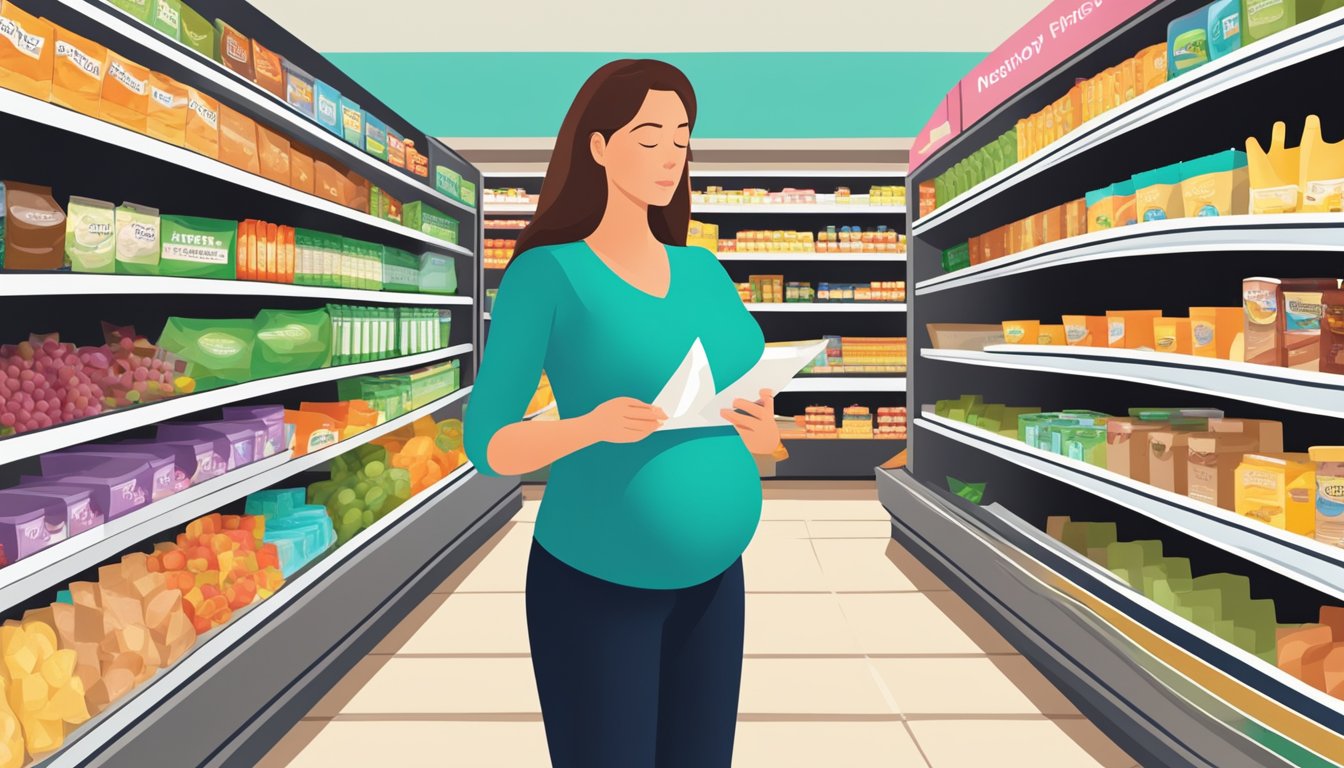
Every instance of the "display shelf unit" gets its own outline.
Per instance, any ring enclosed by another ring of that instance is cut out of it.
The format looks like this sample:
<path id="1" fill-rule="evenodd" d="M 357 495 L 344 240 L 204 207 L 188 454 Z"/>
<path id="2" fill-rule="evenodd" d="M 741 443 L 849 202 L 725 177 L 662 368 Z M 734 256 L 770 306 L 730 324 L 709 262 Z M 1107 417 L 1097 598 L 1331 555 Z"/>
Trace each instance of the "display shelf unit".
<path id="1" fill-rule="evenodd" d="M 1240 305 L 1242 280 L 1257 275 L 1292 277 L 1338 276 L 1344 220 L 1339 214 L 1249 215 L 1157 221 L 1089 233 L 949 273 L 940 267 L 943 250 L 1141 172 L 1243 146 L 1250 135 L 1265 143 L 1274 120 L 1285 120 L 1293 143 L 1307 114 L 1318 114 L 1326 126 L 1344 123 L 1344 106 L 1304 87 L 1317 73 L 1344 67 L 1344 8 L 1311 19 L 1193 70 L 1089 121 L 1071 133 L 925 216 L 913 212 L 908 257 L 910 453 L 907 470 L 878 473 L 880 495 L 893 516 L 893 534 L 984 614 L 1112 738 L 1144 765 L 1344 765 L 1344 721 L 1340 701 L 1308 687 L 1169 614 L 1043 536 L 1048 515 L 1117 522 L 1137 539 L 1159 539 L 1208 564 L 1206 571 L 1248 575 L 1260 598 L 1274 598 L 1280 624 L 1310 623 L 1321 606 L 1344 603 L 1340 551 L 1224 510 L 926 412 L 937 401 L 978 393 L 988 402 L 1053 409 L 1084 408 L 1122 415 L 1132 406 L 1210 406 L 1237 417 L 1281 420 L 1287 451 L 1334 443 L 1344 416 L 1344 377 L 1184 355 L 1107 348 L 992 345 L 980 350 L 934 349 L 930 324 L 993 324 L 1027 317 L 1055 324 L 1060 316 L 1144 308 L 1183 318 L 1191 307 Z M 1204 5 L 1196 0 L 1160 0 L 1150 4 L 956 134 L 909 175 L 907 197 L 1024 119 L 1066 94 L 1078 78 L 1090 78 L 1166 37 L 1171 21 Z M 986 484 L 987 507 L 972 506 L 946 492 L 949 477 Z M 1180 130 L 1194 114 L 1208 130 Z"/>
<path id="2" fill-rule="evenodd" d="M 82 274 L 68 273 L 9 273 L 0 282 L 0 296 L 50 296 L 121 295 L 217 295 L 263 297 L 284 297 L 411 306 L 470 306 L 475 302 L 473 296 L 462 296 L 330 288 L 303 285 L 239 280 L 217 280 L 151 276 Z"/>
<path id="3" fill-rule="evenodd" d="M 833 190 L 844 185 L 855 195 L 866 194 L 871 187 L 904 183 L 903 172 L 831 169 L 711 170 L 691 167 L 692 188 L 718 186 L 727 189 L 756 188 L 776 190 L 788 187 L 816 189 L 816 204 L 692 205 L 692 218 L 718 225 L 723 238 L 734 238 L 739 231 L 776 229 L 818 232 L 829 226 L 885 227 L 904 234 L 907 214 L 905 206 L 834 203 Z M 815 302 L 811 303 L 747 303 L 747 307 L 762 326 L 767 342 L 816 339 L 829 335 L 848 337 L 904 337 L 906 303 L 882 302 Z M 734 281 L 744 283 L 753 274 L 783 274 L 788 281 L 859 283 L 875 281 L 906 281 L 906 254 L 846 252 L 776 253 L 724 252 L 717 256 Z M 905 406 L 905 379 L 894 374 L 874 377 L 846 376 L 799 377 L 775 399 L 779 414 L 799 414 L 812 405 L 828 405 L 840 415 L 847 406 L 860 405 L 872 408 Z M 873 467 L 895 455 L 899 447 L 882 456 L 886 448 L 835 447 L 840 443 L 867 441 L 822 440 L 792 455 L 778 467 L 779 476 L 825 478 L 873 477 Z M 533 196 L 541 194 L 542 173 L 511 173 L 487 174 L 488 187 L 520 189 Z M 482 206 L 489 234 L 489 216 L 514 219 L 535 213 L 535 203 L 486 203 Z M 498 287 L 501 270 L 486 270 L 486 288 Z M 885 445 L 894 441 L 871 441 Z"/>

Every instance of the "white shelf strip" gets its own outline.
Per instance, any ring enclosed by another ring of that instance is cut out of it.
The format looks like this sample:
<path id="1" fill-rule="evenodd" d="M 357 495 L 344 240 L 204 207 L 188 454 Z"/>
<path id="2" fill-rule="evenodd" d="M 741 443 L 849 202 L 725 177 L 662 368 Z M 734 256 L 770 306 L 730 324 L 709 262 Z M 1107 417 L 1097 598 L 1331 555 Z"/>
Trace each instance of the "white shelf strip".
<path id="1" fill-rule="evenodd" d="M 0 90 L 0 111 L 35 122 L 43 126 L 132 151 L 191 171 L 355 222 L 418 241 L 430 246 L 466 256 L 472 256 L 472 252 L 462 246 L 445 241 L 290 187 L 183 148 L 116 125 L 8 90 Z M 78 2 L 78 6 L 92 8 L 88 2 Z"/>
<path id="2" fill-rule="evenodd" d="M 89 295 L 213 295 L 293 297 L 418 306 L 471 306 L 474 302 L 471 296 L 458 296 L 333 288 L 255 281 L 146 276 L 66 273 L 6 273 L 0 280 L 0 296 L 66 296 Z"/>
<path id="3" fill-rule="evenodd" d="M 465 344 L 431 352 L 379 361 L 319 369 L 258 380 L 189 395 L 185 395 L 142 406 L 111 411 L 102 415 L 60 425 L 43 430 L 0 439 L 0 465 L 90 441 L 208 409 L 272 394 L 281 391 L 358 376 L 376 374 L 435 363 L 473 352 L 473 345 Z"/>
<path id="4" fill-rule="evenodd" d="M 792 170 L 785 169 L 739 170 L 716 170 L 693 167 L 689 170 L 692 177 L 716 178 L 841 178 L 865 178 L 904 179 L 907 175 L 905 171 L 887 170 L 824 169 L 809 168 Z M 500 179 L 525 178 L 544 178 L 545 171 L 499 171 L 485 173 L 487 180 L 492 186 Z"/>
<path id="5" fill-rule="evenodd" d="M 980 352 L 957 350 L 921 349 L 921 357 L 968 365 L 1047 372 L 1133 382 L 1234 399 L 1250 403 L 1344 419 L 1344 375 L 1305 371 L 1185 355 L 1121 349 L 1004 344 L 991 346 Z"/>
<path id="6" fill-rule="evenodd" d="M 1344 599 L 1344 549 L 1323 545 L 1310 538 L 1278 529 L 1250 518 L 1133 480 L 1125 476 L 1028 446 L 1018 441 L 926 412 L 914 421 L 915 426 L 940 435 L 1135 511 L 1172 528 L 1214 545 L 1254 563 L 1280 573 L 1337 599 Z"/>
<path id="7" fill-rule="evenodd" d="M 905 303 L 869 302 L 782 302 L 778 303 L 746 303 L 747 308 L 753 312 L 778 312 L 845 313 L 904 313 L 907 309 Z"/>
<path id="8" fill-rule="evenodd" d="M 1039 152 L 986 180 L 913 224 L 912 232 L 921 235 L 965 215 L 987 199 L 1007 193 L 1026 180 L 1082 154 L 1102 146 L 1118 136 L 1179 112 L 1183 114 L 1200 102 L 1288 67 L 1344 47 L 1344 10 L 1336 10 L 1247 46 L 1169 81 L 1126 103 L 1092 119 Z"/>
<path id="9" fill-rule="evenodd" d="M 816 203 L 812 204 L 693 204 L 692 214 L 843 214 L 848 213 L 869 215 L 873 214 L 904 215 L 907 211 L 906 206 L 870 205 L 835 203 Z M 521 214 L 535 214 L 537 206 L 527 203 L 484 203 L 484 215 Z"/>
<path id="10" fill-rule="evenodd" d="M 327 131 L 317 123 L 304 117 L 284 103 L 266 93 L 249 81 L 187 47 L 170 40 L 122 13 L 113 6 L 93 0 L 60 0 L 64 5 L 142 46 L 176 62 L 230 93 L 260 108 L 271 117 L 296 131 L 295 138 L 301 137 L 313 145 L 341 158 L 370 178 L 391 178 L 415 187 L 423 194 L 437 202 L 474 214 L 476 209 L 451 198 L 412 176 L 405 174 Z M 428 155 L 428 146 L 422 149 Z"/>
<path id="11" fill-rule="evenodd" d="M 1199 253 L 1218 254 L 1231 251 L 1261 252 L 1344 251 L 1344 214 L 1316 214 L 1248 215 L 1242 216 L 1174 219 L 1115 228 L 1055 242 L 922 281 L 916 287 L 916 295 L 923 295 L 995 279 L 1059 266 L 1158 254 Z"/>
<path id="12" fill-rule="evenodd" d="M 449 495 L 463 485 L 465 479 L 475 474 L 474 466 L 468 463 L 428 488 L 345 543 L 328 552 L 285 583 L 274 595 L 251 606 L 198 642 L 187 655 L 143 685 L 136 688 L 109 711 L 74 732 L 64 748 L 46 759 L 41 768 L 72 768 L 83 765 L 98 754 L 107 744 L 145 717 L 174 693 L 216 662 L 226 652 L 273 620 L 280 620 L 287 607 L 338 568 L 362 554 L 368 545 L 384 531 L 398 524 L 447 489 Z"/>
<path id="13" fill-rule="evenodd" d="M 0 611 L 7 611 L 31 597 L 100 564 L 124 550 L 165 531 L 182 526 L 225 505 L 315 467 L 444 408 L 468 396 L 472 388 L 466 387 L 446 397 L 357 435 L 304 456 L 294 457 L 287 451 L 214 478 L 91 530 L 73 536 L 34 555 L 0 569 Z"/>
<path id="14" fill-rule="evenodd" d="M 907 379 L 903 376 L 854 376 L 832 375 L 806 375 L 795 378 L 785 387 L 784 392 L 840 393 L 845 392 L 873 392 L 894 393 L 907 391 Z"/>
<path id="15" fill-rule="evenodd" d="M 720 252 L 716 254 L 721 261 L 801 262 L 864 262 L 903 263 L 907 261 L 907 253 L 815 252 Z"/>

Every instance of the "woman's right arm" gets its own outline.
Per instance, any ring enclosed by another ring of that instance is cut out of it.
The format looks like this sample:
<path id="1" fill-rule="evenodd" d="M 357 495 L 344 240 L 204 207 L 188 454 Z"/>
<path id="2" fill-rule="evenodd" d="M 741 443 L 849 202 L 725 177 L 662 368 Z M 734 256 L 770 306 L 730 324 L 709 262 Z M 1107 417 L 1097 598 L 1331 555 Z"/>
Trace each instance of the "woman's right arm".
<path id="1" fill-rule="evenodd" d="M 566 456 L 598 442 L 634 442 L 648 435 L 666 418 L 659 410 L 629 398 L 611 400 L 583 416 L 553 421 L 524 421 L 525 409 L 535 393 L 544 366 L 556 311 L 555 295 L 565 281 L 550 253 L 534 250 L 519 256 L 506 272 L 493 308 L 490 337 L 466 412 L 464 442 L 469 459 L 482 474 L 500 476 L 521 475 L 541 469 Z"/>

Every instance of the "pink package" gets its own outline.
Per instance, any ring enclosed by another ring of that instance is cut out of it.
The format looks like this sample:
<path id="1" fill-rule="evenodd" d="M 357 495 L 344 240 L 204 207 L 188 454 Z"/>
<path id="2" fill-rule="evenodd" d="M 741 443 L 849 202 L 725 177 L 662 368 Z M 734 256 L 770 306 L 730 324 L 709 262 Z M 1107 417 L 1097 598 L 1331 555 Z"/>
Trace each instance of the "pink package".
<path id="1" fill-rule="evenodd" d="M 216 456 L 213 440 L 200 439 L 177 441 L 143 440 L 130 440 L 120 444 L 126 447 L 155 453 L 159 455 L 171 455 L 174 459 L 177 471 L 177 482 L 180 486 L 179 491 L 226 473 L 227 458 L 223 456 Z"/>
<path id="2" fill-rule="evenodd" d="M 63 502 L 55 498 L 18 494 L 2 491 L 0 495 L 0 542 L 7 560 L 11 563 L 30 556 L 66 538 L 67 532 L 66 510 Z"/>
<path id="3" fill-rule="evenodd" d="M 23 495 L 57 500 L 63 505 L 68 535 L 72 536 L 102 525 L 105 519 L 104 510 L 94 501 L 92 491 L 86 488 L 36 481 L 23 484 L 15 488 L 0 491 L 0 498 L 9 495 L 18 496 Z M 4 502 L 0 502 L 1 509 Z"/>
<path id="4" fill-rule="evenodd" d="M 66 457 L 89 456 L 110 459 L 124 458 L 144 462 L 150 466 L 151 474 L 149 485 L 152 501 L 158 501 L 177 493 L 177 471 L 175 455 L 157 453 L 129 446 L 103 445 L 90 444 L 78 446 L 55 453 L 46 454 L 41 457 L 43 476 L 67 473 L 66 468 L 71 465 Z M 79 471 L 80 464 L 75 464 L 73 471 Z"/>
<path id="5" fill-rule="evenodd" d="M 92 491 L 95 502 L 105 509 L 107 521 L 111 521 L 139 509 L 149 503 L 154 470 L 145 461 L 122 458 L 107 459 L 102 457 L 70 455 L 67 467 L 71 468 L 70 473 L 30 480 L 87 488 Z M 83 460 L 82 466 L 75 460 Z"/>
<path id="6" fill-rule="evenodd" d="M 284 406 L 266 406 L 227 407 L 223 409 L 222 415 L 227 420 L 239 422 L 254 420 L 259 420 L 265 424 L 267 432 L 262 448 L 256 455 L 257 459 L 267 458 L 288 449 L 285 432 Z"/>
<path id="7" fill-rule="evenodd" d="M 158 427 L 157 436 L 160 441 L 172 441 L 210 439 L 216 440 L 216 452 L 221 455 L 227 457 L 226 472 L 253 463 L 257 440 L 256 429 L 242 428 L 233 423 L 215 422 L 198 422 L 196 423 L 172 423 L 162 424 Z"/>

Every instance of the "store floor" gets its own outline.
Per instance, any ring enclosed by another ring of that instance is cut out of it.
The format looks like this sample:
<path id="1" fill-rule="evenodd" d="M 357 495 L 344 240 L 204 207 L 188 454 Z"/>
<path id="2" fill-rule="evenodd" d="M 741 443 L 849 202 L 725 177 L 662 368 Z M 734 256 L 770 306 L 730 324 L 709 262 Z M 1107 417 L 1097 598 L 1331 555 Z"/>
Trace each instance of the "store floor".
<path id="1" fill-rule="evenodd" d="M 761 527 L 745 556 L 747 631 L 735 766 L 750 768 L 905 766 L 939 768 L 980 768 L 985 765 L 1042 768 L 1131 768 L 1136 763 L 1099 731 L 980 617 L 890 538 L 890 524 L 870 484 L 770 484 Z M 521 513 L 421 605 L 279 743 L 261 764 L 265 768 L 323 768 L 355 766 L 544 768 L 549 762 L 528 650 L 522 589 L 537 501 L 530 497 Z"/>

